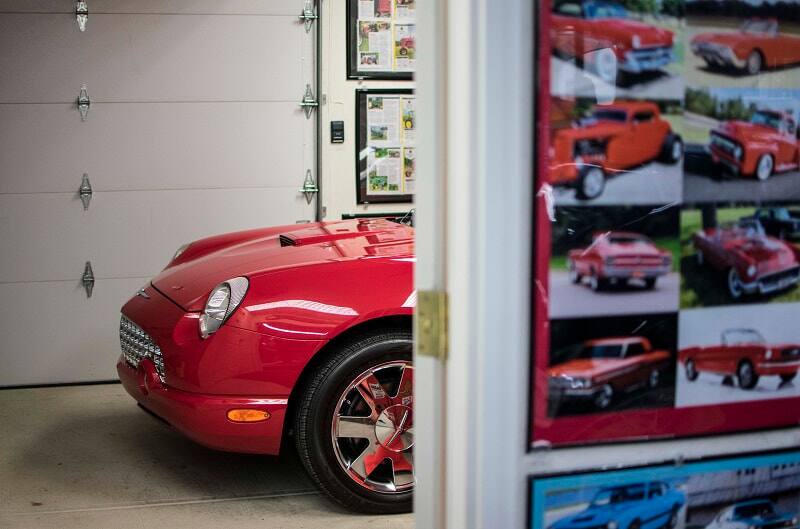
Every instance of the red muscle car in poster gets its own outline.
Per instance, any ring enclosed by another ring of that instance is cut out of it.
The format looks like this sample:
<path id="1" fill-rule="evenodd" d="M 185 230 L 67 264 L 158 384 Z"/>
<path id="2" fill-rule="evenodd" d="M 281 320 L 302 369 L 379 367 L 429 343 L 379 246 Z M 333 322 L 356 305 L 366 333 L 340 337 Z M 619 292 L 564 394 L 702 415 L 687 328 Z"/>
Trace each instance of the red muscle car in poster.
<path id="1" fill-rule="evenodd" d="M 693 234 L 693 242 L 699 263 L 725 273 L 728 292 L 732 299 L 737 299 L 746 294 L 769 294 L 795 286 L 800 280 L 800 267 L 796 250 L 790 244 L 765 234 L 762 226 L 754 219 L 745 218 L 732 225 L 703 229 Z"/>
<path id="2" fill-rule="evenodd" d="M 550 178 L 551 184 L 575 187 L 577 198 L 585 200 L 596 198 L 602 194 L 607 176 L 628 170 L 639 165 L 656 160 L 677 164 L 683 157 L 683 143 L 679 135 L 673 133 L 669 123 L 661 117 L 660 109 L 655 103 L 643 101 L 623 101 L 608 105 L 594 107 L 590 116 L 569 127 L 556 130 L 552 140 Z"/>
<path id="3" fill-rule="evenodd" d="M 736 175 L 753 176 L 762 181 L 767 180 L 773 173 L 797 169 L 800 163 L 800 146 L 796 122 L 790 114 L 771 110 L 757 110 L 748 121 L 724 121 L 715 129 L 710 132 L 710 151 L 713 162 L 722 165 Z"/>
<path id="4" fill-rule="evenodd" d="M 764 338 L 758 331 L 751 329 L 730 329 L 723 332 L 720 345 L 683 348 L 679 354 L 679 361 L 684 367 L 686 378 L 690 381 L 695 381 L 702 372 L 735 377 L 740 388 L 749 390 L 755 388 L 761 376 L 779 376 L 783 384 L 795 378 L 800 367 L 800 344 L 768 344 Z"/>
<path id="5" fill-rule="evenodd" d="M 674 36 L 671 31 L 633 20 L 623 6 L 616 2 L 604 0 L 563 0 L 555 2 L 551 19 L 551 41 L 557 55 L 575 59 L 607 82 L 614 82 L 619 73 L 636 74 L 658 70 L 675 60 L 673 50 Z"/>
<path id="6" fill-rule="evenodd" d="M 670 352 L 665 350 L 654 350 L 648 338 L 627 336 L 598 339 L 587 341 L 583 344 L 579 357 L 549 368 L 548 373 L 549 394 L 552 401 L 574 399 L 590 401 L 600 410 L 607 409 L 613 402 L 616 395 L 633 391 L 642 387 L 654 388 L 659 386 L 661 379 L 661 372 L 669 364 Z"/>
<path id="7" fill-rule="evenodd" d="M 594 292 L 615 284 L 626 284 L 632 280 L 643 280 L 646 289 L 654 288 L 658 278 L 670 272 L 672 264 L 671 253 L 658 247 L 649 239 L 641 234 L 625 232 L 605 232 L 595 234 L 592 244 L 586 248 L 571 250 L 568 254 L 568 267 L 571 281 L 577 284 L 581 283 L 584 277 L 588 278 L 589 284 Z"/>
<path id="8" fill-rule="evenodd" d="M 710 68 L 732 67 L 751 75 L 757 74 L 764 68 L 772 68 L 800 63 L 800 37 L 779 33 L 777 19 L 752 19 L 745 22 L 737 32 L 714 32 L 697 34 L 690 43 L 693 53 L 703 59 Z"/>

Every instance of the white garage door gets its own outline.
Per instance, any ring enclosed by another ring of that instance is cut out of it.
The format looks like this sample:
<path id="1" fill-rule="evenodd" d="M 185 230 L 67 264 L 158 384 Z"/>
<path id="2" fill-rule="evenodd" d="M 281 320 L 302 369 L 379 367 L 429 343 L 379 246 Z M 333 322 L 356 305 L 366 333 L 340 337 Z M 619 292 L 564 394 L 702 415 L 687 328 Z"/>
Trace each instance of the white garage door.
<path id="1" fill-rule="evenodd" d="M 0 386 L 116 379 L 114 364 L 119 349 L 117 331 L 120 306 L 167 262 L 179 245 L 210 234 L 314 218 L 314 208 L 299 191 L 307 170 L 315 168 L 315 118 L 307 119 L 299 105 L 307 84 L 314 85 L 314 30 L 307 33 L 299 18 L 303 0 L 87 0 L 89 14 L 85 32 L 79 31 L 72 0 L 4 0 L 0 5 L 0 297 Z M 86 172 L 93 192 L 87 211 L 77 193 Z M 96 281 L 90 298 L 81 281 L 86 261 L 90 262 Z M 85 84 L 90 106 L 84 122 L 77 103 L 81 86 Z"/>

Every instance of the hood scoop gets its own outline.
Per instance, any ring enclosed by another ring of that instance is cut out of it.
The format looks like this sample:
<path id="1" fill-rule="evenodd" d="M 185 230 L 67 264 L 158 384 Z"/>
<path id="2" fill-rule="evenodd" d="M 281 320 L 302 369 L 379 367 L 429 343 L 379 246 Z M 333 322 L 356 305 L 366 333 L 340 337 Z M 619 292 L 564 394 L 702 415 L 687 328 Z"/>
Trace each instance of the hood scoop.
<path id="1" fill-rule="evenodd" d="M 360 229 L 336 228 L 335 225 L 323 228 L 317 227 L 308 228 L 288 233 L 280 234 L 279 239 L 281 247 L 294 246 L 305 246 L 358 238 L 372 236 L 384 236 L 396 230 L 396 226 L 389 224 L 381 226 L 377 223 L 370 225 L 363 223 L 359 225 Z"/>
<path id="2" fill-rule="evenodd" d="M 297 245 L 294 239 L 287 235 L 279 235 L 279 240 L 281 247 L 293 246 Z"/>

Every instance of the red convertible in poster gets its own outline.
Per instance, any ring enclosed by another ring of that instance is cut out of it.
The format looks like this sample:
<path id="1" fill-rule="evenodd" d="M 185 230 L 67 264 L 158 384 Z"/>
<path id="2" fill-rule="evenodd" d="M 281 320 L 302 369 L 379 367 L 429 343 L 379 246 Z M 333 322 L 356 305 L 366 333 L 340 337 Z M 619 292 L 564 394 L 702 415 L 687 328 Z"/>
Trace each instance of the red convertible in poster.
<path id="1" fill-rule="evenodd" d="M 625 171 L 642 164 L 657 160 L 672 164 L 678 163 L 683 157 L 683 144 L 680 136 L 672 132 L 669 122 L 662 118 L 659 107 L 655 103 L 640 101 L 624 101 L 595 107 L 590 115 L 573 126 L 555 131 L 551 151 L 550 184 L 575 187 L 577 198 L 584 200 L 596 198 L 602 194 L 607 176 Z"/>
<path id="2" fill-rule="evenodd" d="M 563 0 L 555 2 L 551 19 L 551 40 L 556 54 L 565 58 L 576 59 L 607 82 L 614 82 L 620 74 L 637 74 L 658 70 L 675 60 L 673 50 L 674 36 L 671 31 L 634 20 L 620 3 L 606 0 Z"/>
<path id="3" fill-rule="evenodd" d="M 715 164 L 721 164 L 735 175 L 754 176 L 764 182 L 775 172 L 781 172 L 799 168 L 800 161 L 800 146 L 797 128 L 794 118 L 788 113 L 769 110 L 757 110 L 748 121 L 724 121 L 714 130 L 710 132 L 710 150 L 712 159 Z"/>
<path id="4" fill-rule="evenodd" d="M 751 329 L 729 329 L 723 333 L 720 345 L 697 347 L 690 347 L 680 350 L 679 361 L 684 367 L 686 378 L 690 381 L 695 381 L 702 372 L 735 377 L 740 388 L 749 390 L 755 388 L 761 376 L 779 376 L 783 384 L 795 379 L 800 365 L 800 344 L 768 344 L 758 331 Z"/>
<path id="5" fill-rule="evenodd" d="M 734 32 L 722 32 L 702 33 L 695 36 L 690 43 L 692 52 L 704 60 L 709 68 L 732 67 L 751 75 L 757 74 L 764 68 L 772 68 L 800 63 L 800 36 L 796 36 L 779 33 L 777 19 L 752 19 L 745 22 L 739 30 Z"/>
<path id="6" fill-rule="evenodd" d="M 414 411 L 411 319 L 416 301 L 412 277 L 415 258 L 413 229 L 401 223 L 380 219 L 292 225 L 233 233 L 200 240 L 181 248 L 165 269 L 124 304 L 120 326 L 121 354 L 116 368 L 124 388 L 143 407 L 201 445 L 227 451 L 274 455 L 292 441 L 306 469 L 321 489 L 344 506 L 368 513 L 410 512 L 414 485 L 413 442 Z"/>
<path id="7" fill-rule="evenodd" d="M 584 277 L 588 278 L 590 287 L 595 291 L 603 290 L 610 285 L 627 284 L 633 280 L 642 280 L 646 289 L 651 289 L 655 287 L 658 277 L 665 275 L 671 271 L 672 263 L 672 253 L 658 247 L 648 238 L 641 234 L 625 232 L 604 232 L 595 234 L 592 244 L 586 248 L 571 250 L 568 254 L 568 265 L 570 280 L 576 284 L 580 284 Z"/>
<path id="8" fill-rule="evenodd" d="M 604 410 L 611 406 L 616 395 L 627 393 L 643 387 L 656 388 L 660 383 L 662 370 L 668 367 L 670 352 L 665 350 L 654 350 L 648 338 L 627 336 L 591 340 L 584 343 L 578 358 L 548 368 L 549 395 L 552 401 L 575 399 L 592 402 L 597 409 Z"/>
<path id="9" fill-rule="evenodd" d="M 693 235 L 693 242 L 699 264 L 709 266 L 726 274 L 728 292 L 732 299 L 737 299 L 746 294 L 768 294 L 794 287 L 800 280 L 800 266 L 798 262 L 798 251 L 791 245 L 779 239 L 766 235 L 761 225 L 754 219 L 743 218 L 733 225 L 702 229 Z"/>

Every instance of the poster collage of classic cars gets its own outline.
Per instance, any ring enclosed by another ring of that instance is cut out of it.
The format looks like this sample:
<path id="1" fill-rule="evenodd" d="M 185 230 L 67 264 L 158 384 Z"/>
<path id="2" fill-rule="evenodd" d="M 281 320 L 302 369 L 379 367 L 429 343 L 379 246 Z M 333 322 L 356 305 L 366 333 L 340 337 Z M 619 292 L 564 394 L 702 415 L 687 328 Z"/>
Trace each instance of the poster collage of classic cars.
<path id="1" fill-rule="evenodd" d="M 531 441 L 534 447 L 715 434 L 797 424 L 800 419 L 800 165 L 800 2 L 796 0 L 552 0 L 545 23 L 548 78 L 547 176 L 538 180 L 538 196 L 546 195 L 548 242 L 537 241 L 538 283 L 534 296 L 545 308 L 548 336 L 534 344 L 534 381 Z M 780 470 L 768 465 L 739 471 L 729 484 L 714 474 L 621 482 L 620 489 L 603 485 L 546 490 L 540 515 L 532 525 L 557 529 L 645 529 L 676 526 L 718 528 L 798 528 L 800 466 Z M 645 517 L 619 511 L 618 501 L 647 504 Z M 760 481 L 786 484 L 782 490 L 759 491 Z M 719 488 L 720 497 L 710 498 L 705 479 Z M 784 482 L 768 477 L 786 471 Z"/>

